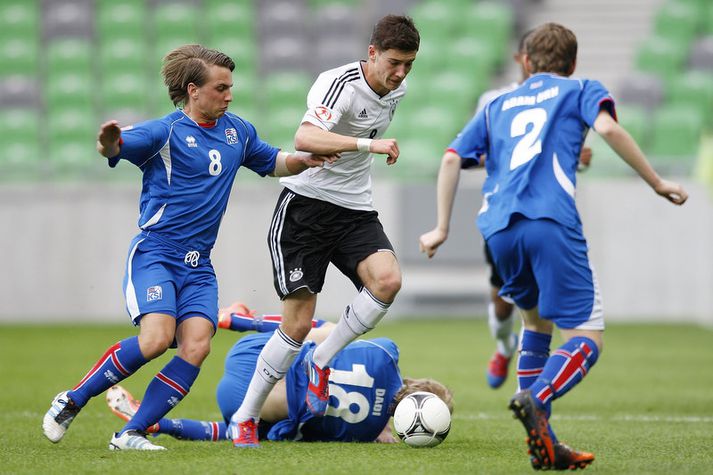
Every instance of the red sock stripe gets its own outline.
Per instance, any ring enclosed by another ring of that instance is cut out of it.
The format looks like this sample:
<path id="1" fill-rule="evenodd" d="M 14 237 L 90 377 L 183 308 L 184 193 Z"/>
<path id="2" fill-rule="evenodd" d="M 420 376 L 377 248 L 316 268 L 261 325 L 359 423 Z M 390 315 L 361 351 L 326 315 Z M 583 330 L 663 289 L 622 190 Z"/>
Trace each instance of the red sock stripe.
<path id="1" fill-rule="evenodd" d="M 546 386 L 538 393 L 534 396 L 538 399 L 545 405 L 552 396 L 553 394 L 552 389 L 549 385 L 547 386 Z"/>
<path id="2" fill-rule="evenodd" d="M 100 369 L 109 358 L 114 358 L 114 352 L 121 347 L 121 342 L 117 342 L 106 351 L 104 355 L 100 358 L 90 370 L 80 381 L 72 390 L 76 390 L 79 388 Z M 119 368 L 119 366 L 116 367 Z"/>
<path id="3" fill-rule="evenodd" d="M 122 374 L 122 375 L 126 377 L 130 375 L 130 372 L 126 369 L 123 366 L 119 360 L 117 354 L 117 352 L 121 350 L 120 346 L 116 351 L 112 352 L 111 355 L 112 361 L 116 367 Z"/>
<path id="4" fill-rule="evenodd" d="M 282 316 L 280 315 L 263 315 L 262 318 L 263 321 L 267 321 L 277 323 L 281 323 L 282 321 Z"/>
<path id="5" fill-rule="evenodd" d="M 537 376 L 542 373 L 543 369 L 543 367 L 539 367 L 541 368 L 527 369 L 518 369 L 517 372 L 518 376 L 528 377 Z"/>
<path id="6" fill-rule="evenodd" d="M 187 395 L 188 391 L 175 381 L 167 377 L 163 373 L 159 372 L 156 376 L 156 378 L 163 382 L 180 393 L 183 396 Z"/>
<path id="7" fill-rule="evenodd" d="M 584 343 L 570 355 L 568 359 L 562 367 L 557 375 L 553 378 L 552 385 L 555 391 L 558 391 L 567 384 L 574 378 L 578 371 L 583 377 L 586 375 L 587 371 L 585 364 L 587 358 L 592 352 L 588 345 Z"/>
<path id="8" fill-rule="evenodd" d="M 212 433 L 212 435 L 211 436 L 213 441 L 217 441 L 219 439 L 218 434 L 219 427 L 217 423 L 215 422 L 210 422 Z"/>

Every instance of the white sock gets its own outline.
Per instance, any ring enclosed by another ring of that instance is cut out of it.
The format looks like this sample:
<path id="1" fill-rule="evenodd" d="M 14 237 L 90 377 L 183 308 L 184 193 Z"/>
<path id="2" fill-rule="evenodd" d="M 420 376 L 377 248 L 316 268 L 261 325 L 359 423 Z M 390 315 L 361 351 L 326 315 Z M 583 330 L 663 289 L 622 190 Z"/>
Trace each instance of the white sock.
<path id="1" fill-rule="evenodd" d="M 315 348 L 313 357 L 314 363 L 321 368 L 328 366 L 330 361 L 338 352 L 355 339 L 373 329 L 388 311 L 389 305 L 376 299 L 365 286 L 351 303 L 345 309 L 339 321 L 328 337 Z"/>
<path id="2" fill-rule="evenodd" d="M 494 339 L 495 337 L 497 351 L 508 358 L 512 356 L 516 348 L 516 338 L 512 331 L 513 329 L 514 319 L 512 314 L 505 320 L 499 320 L 496 315 L 495 310 L 495 305 L 491 302 L 488 306 L 488 321 L 491 333 Z"/>
<path id="3" fill-rule="evenodd" d="M 276 383 L 284 377 L 296 356 L 300 351 L 302 344 L 286 335 L 278 328 L 263 348 L 258 358 L 256 368 L 242 403 L 231 419 L 236 422 L 252 419 L 259 420 L 259 415 L 265 400 Z"/>

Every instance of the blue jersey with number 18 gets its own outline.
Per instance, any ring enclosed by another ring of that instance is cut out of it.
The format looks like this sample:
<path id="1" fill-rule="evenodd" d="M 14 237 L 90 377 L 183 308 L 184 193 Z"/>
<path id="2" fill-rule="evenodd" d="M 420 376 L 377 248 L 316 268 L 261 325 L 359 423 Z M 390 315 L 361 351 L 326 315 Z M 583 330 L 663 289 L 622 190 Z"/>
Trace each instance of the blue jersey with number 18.
<path id="1" fill-rule="evenodd" d="M 487 153 L 485 165 L 488 176 L 483 186 L 484 196 L 483 205 L 478 217 L 478 225 L 485 239 L 508 226 L 512 215 L 518 213 L 530 219 L 550 219 L 581 232 L 581 223 L 575 204 L 576 171 L 584 138 L 603 107 L 615 118 L 614 102 L 607 90 L 597 81 L 562 77 L 552 74 L 535 74 L 517 88 L 495 98 L 471 120 L 449 147 L 464 159 L 475 158 Z"/>
<path id="2" fill-rule="evenodd" d="M 269 440 L 287 440 L 296 439 L 313 441 L 373 442 L 391 418 L 390 407 L 394 397 L 403 384 L 398 365 L 399 351 L 397 345 L 389 338 L 377 338 L 369 340 L 358 340 L 349 344 L 331 360 L 329 384 L 330 400 L 324 417 L 314 418 L 304 402 L 308 380 L 301 362 L 307 351 L 314 347 L 315 343 L 306 343 L 287 374 L 286 381 L 289 418 L 275 424 L 268 433 Z"/>
<path id="3" fill-rule="evenodd" d="M 190 249 L 209 252 L 214 245 L 221 219 L 226 209 L 233 182 L 239 167 L 244 166 L 263 176 L 273 171 L 278 150 L 261 140 L 252 124 L 231 113 L 222 116 L 212 125 L 198 124 L 180 109 L 159 119 L 144 122 L 122 129 L 122 142 L 120 154 L 109 161 L 110 166 L 115 165 L 118 159 L 125 159 L 139 167 L 143 173 L 143 188 L 141 193 L 139 227 L 143 230 L 157 233 Z"/>

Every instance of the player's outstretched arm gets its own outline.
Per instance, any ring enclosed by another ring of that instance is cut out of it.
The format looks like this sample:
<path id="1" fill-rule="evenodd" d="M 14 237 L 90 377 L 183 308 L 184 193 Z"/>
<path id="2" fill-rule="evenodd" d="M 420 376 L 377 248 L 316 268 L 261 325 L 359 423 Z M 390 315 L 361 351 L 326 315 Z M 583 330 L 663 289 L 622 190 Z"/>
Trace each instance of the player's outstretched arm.
<path id="1" fill-rule="evenodd" d="M 281 151 L 277 155 L 275 168 L 270 175 L 279 177 L 295 175 L 300 173 L 308 168 L 317 167 L 321 167 L 326 163 L 333 163 L 339 158 L 339 154 L 320 154 L 301 152 L 290 153 Z"/>
<path id="2" fill-rule="evenodd" d="M 655 192 L 677 205 L 682 205 L 688 198 L 687 192 L 677 183 L 662 179 L 654 170 L 637 144 L 627 131 L 618 124 L 606 110 L 601 110 L 594 123 L 594 128 L 617 154 L 638 173 Z"/>
<path id="3" fill-rule="evenodd" d="M 461 157 L 453 151 L 447 151 L 443 156 L 438 176 L 437 185 L 437 224 L 434 229 L 420 236 L 419 243 L 419 248 L 421 252 L 426 254 L 428 258 L 432 258 L 441 244 L 445 242 L 448 236 L 453 204 L 458 183 L 461 167 Z"/>
<path id="4" fill-rule="evenodd" d="M 106 158 L 112 158 L 118 155 L 120 151 L 120 144 L 121 130 L 116 120 L 111 120 L 101 124 L 97 137 L 97 143 L 96 147 L 98 152 Z"/>
<path id="5" fill-rule="evenodd" d="M 387 155 L 387 164 L 394 164 L 397 160 L 400 153 L 396 139 L 373 139 L 352 137 L 339 134 L 325 130 L 310 123 L 306 122 L 301 124 L 296 133 L 295 138 L 295 146 L 297 150 L 319 154 L 337 154 L 343 152 L 358 151 L 382 154 Z"/>

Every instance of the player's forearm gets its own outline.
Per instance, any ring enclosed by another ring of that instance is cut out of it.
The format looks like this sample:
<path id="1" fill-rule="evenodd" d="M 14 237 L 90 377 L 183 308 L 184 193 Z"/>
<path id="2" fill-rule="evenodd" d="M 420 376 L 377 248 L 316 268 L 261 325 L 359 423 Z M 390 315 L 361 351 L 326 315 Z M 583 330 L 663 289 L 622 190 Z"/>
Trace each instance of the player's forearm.
<path id="1" fill-rule="evenodd" d="M 448 235 L 452 211 L 452 209 L 459 180 L 460 170 L 460 158 L 457 154 L 450 152 L 446 152 L 442 159 L 437 182 L 437 228 Z"/>
<path id="2" fill-rule="evenodd" d="M 595 129 L 615 152 L 645 180 L 648 185 L 655 189 L 661 181 L 661 179 L 649 163 L 639 146 L 626 130 L 610 118 L 600 121 L 599 117 L 595 123 Z M 596 127 L 599 122 L 599 128 Z"/>
<path id="3" fill-rule="evenodd" d="M 295 136 L 295 146 L 297 150 L 323 155 L 329 155 L 349 151 L 357 151 L 357 138 L 338 134 L 324 130 L 311 124 L 302 124 L 299 128 Z"/>

